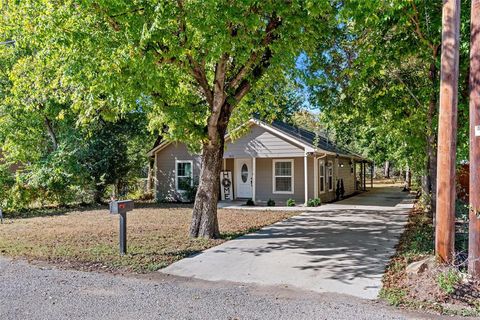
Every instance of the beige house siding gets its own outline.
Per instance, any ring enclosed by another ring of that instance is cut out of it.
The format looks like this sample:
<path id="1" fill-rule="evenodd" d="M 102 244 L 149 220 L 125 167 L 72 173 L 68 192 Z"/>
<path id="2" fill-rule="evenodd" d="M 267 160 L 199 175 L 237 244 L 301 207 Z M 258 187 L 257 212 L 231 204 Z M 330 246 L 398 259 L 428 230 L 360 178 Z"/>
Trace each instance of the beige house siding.
<path id="1" fill-rule="evenodd" d="M 254 157 L 263 158 L 300 157 L 303 156 L 305 152 L 303 147 L 295 145 L 272 133 L 261 127 L 254 125 L 247 134 L 233 141 L 227 143 L 224 155 L 225 158 L 250 158 Z"/>
<path id="2" fill-rule="evenodd" d="M 294 158 L 256 158 L 256 200 L 260 202 L 268 201 L 268 199 L 272 199 L 278 202 L 284 202 L 290 198 L 294 198 L 297 204 L 303 204 L 305 200 L 304 177 L 304 157 L 298 157 Z M 344 179 L 345 196 L 355 193 L 355 175 L 352 175 L 350 169 L 350 158 L 339 158 L 337 163 L 334 157 L 324 157 L 325 163 L 332 160 L 333 166 L 337 165 L 338 170 L 334 167 L 333 177 L 334 187 L 334 191 L 328 191 L 328 185 L 324 193 L 320 193 L 320 188 L 318 188 L 318 195 L 322 202 L 329 202 L 335 200 L 336 196 L 335 190 L 337 185 L 337 179 Z M 273 194 L 273 160 L 294 159 L 294 194 Z M 308 198 L 313 200 L 315 191 L 314 185 L 315 181 L 314 168 L 314 163 L 315 159 L 312 157 L 308 157 Z M 338 167 L 338 163 L 343 163 L 343 167 Z M 320 176 L 316 175 L 319 180 L 318 187 L 320 184 Z"/>
<path id="3" fill-rule="evenodd" d="M 336 158 L 332 156 L 328 156 L 317 160 L 321 160 L 325 161 L 325 192 L 320 194 L 320 175 L 318 175 L 318 190 L 319 196 L 322 202 L 328 202 L 332 201 L 336 199 L 336 193 L 337 181 L 343 178 L 345 191 L 345 196 L 352 195 L 355 191 L 355 173 L 351 174 L 350 158 L 339 157 L 336 161 Z M 328 191 L 327 165 L 330 160 L 333 165 L 333 171 L 334 191 Z M 343 167 L 340 165 L 343 164 Z"/>
<path id="4" fill-rule="evenodd" d="M 273 159 L 267 158 L 256 158 L 256 201 L 265 202 L 271 199 L 277 202 L 284 202 L 290 198 L 293 198 L 298 205 L 304 203 L 304 157 L 297 157 L 295 158 L 275 158 L 275 160 L 288 159 L 292 159 L 294 162 L 294 190 L 294 194 L 273 194 Z M 313 161 L 311 161 L 311 165 L 312 175 L 313 177 Z M 311 179 L 312 189 L 312 196 L 313 194 L 313 179 Z"/>
<path id="5" fill-rule="evenodd" d="M 325 191 L 326 192 L 322 193 L 319 192 L 319 196 L 322 201 L 322 203 L 329 202 L 335 200 L 336 195 L 335 193 L 337 173 L 335 166 L 335 157 L 331 156 L 328 156 L 321 159 L 325 161 Z M 327 176 L 328 168 L 328 162 L 331 161 L 333 165 L 333 191 L 329 191 L 328 184 L 328 174 Z"/>
<path id="6" fill-rule="evenodd" d="M 155 154 L 156 188 L 157 195 L 156 196 L 157 200 L 162 201 L 178 201 L 182 200 L 182 196 L 176 191 L 175 184 L 175 168 L 176 160 L 180 160 L 193 161 L 193 173 L 194 179 L 198 179 L 200 172 L 201 164 L 201 160 L 200 156 L 190 154 L 185 144 L 179 143 L 172 143 L 165 147 Z"/>

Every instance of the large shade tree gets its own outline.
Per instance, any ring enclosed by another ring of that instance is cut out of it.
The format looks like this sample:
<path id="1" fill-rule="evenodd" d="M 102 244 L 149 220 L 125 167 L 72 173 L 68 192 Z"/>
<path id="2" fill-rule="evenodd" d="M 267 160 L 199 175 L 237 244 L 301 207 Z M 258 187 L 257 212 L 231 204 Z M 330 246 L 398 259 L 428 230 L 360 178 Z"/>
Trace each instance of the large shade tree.
<path id="1" fill-rule="evenodd" d="M 323 109 L 324 122 L 333 127 L 338 137 L 378 162 L 390 160 L 405 168 L 413 168 L 417 177 L 423 176 L 423 188 L 428 202 L 433 208 L 436 182 L 436 143 L 439 85 L 442 2 L 414 0 L 402 0 L 387 2 L 379 0 L 366 1 L 360 0 L 344 1 L 339 18 L 343 22 L 333 43 L 319 45 L 318 53 L 306 64 L 307 68 L 314 99 Z M 468 93 L 468 34 L 463 37 L 461 74 L 460 123 L 466 124 Z M 460 141 L 459 146 L 460 159 L 465 159 L 468 127 L 459 127 Z M 468 27 L 468 11 L 462 13 L 462 24 L 464 28 Z"/>
<path id="2" fill-rule="evenodd" d="M 9 178 L 5 192 L 1 192 L 0 203 L 6 209 L 17 210 L 37 202 L 63 204 L 80 201 L 91 201 L 92 188 L 97 190 L 95 200 L 100 202 L 106 187 L 111 184 L 119 185 L 138 173 L 145 163 L 147 157 L 143 151 L 150 146 L 152 139 L 146 128 L 147 115 L 137 104 L 133 104 L 128 113 L 115 115 L 112 111 L 89 113 L 89 108 L 81 108 L 87 104 L 89 92 L 98 85 L 94 81 L 90 87 L 74 79 L 81 67 L 82 56 L 69 51 L 68 44 L 85 41 L 89 35 L 83 31 L 76 19 L 85 18 L 85 13 L 75 13 L 75 6 L 70 3 L 38 2 L 25 2 L 13 4 L 3 8 L 0 23 L 0 110 L 0 147 L 3 156 L 2 161 L 9 163 L 22 163 L 14 178 L 11 172 L 5 171 Z M 113 105 L 105 99 L 92 102 L 97 110 Z M 88 116 L 77 118 L 79 112 L 85 112 Z M 89 120 L 84 125 L 79 120 Z"/>
<path id="3" fill-rule="evenodd" d="M 266 81 L 280 81 L 284 79 L 295 79 L 294 70 L 298 56 L 302 53 L 308 55 L 317 44 L 330 37 L 337 26 L 337 0 L 248 0 L 242 1 L 220 0 L 184 0 L 170 1 L 140 0 L 28 1 L 11 4 L 11 36 L 20 48 L 27 48 L 33 44 L 42 44 L 42 51 L 47 57 L 54 54 L 62 76 L 58 84 L 65 90 L 57 90 L 72 100 L 72 108 L 78 112 L 85 121 L 95 117 L 114 118 L 138 105 L 150 114 L 150 126 L 157 129 L 167 125 L 165 138 L 184 142 L 202 153 L 202 166 L 190 232 L 193 237 L 219 237 L 219 230 L 216 212 L 219 190 L 219 177 L 224 149 L 224 137 L 231 123 L 238 124 L 255 112 L 245 101 L 246 95 L 255 95 L 258 88 L 266 88 Z"/>

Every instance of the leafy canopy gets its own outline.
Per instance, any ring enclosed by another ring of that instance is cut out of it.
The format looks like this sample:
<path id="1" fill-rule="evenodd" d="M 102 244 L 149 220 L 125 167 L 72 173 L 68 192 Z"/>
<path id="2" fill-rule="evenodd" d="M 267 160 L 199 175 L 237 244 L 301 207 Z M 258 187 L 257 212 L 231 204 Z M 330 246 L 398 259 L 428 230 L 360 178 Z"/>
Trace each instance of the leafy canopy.
<path id="1" fill-rule="evenodd" d="M 205 127 L 210 116 L 218 82 L 214 83 L 215 73 L 222 67 L 225 71 L 223 97 L 234 110 L 233 118 L 244 119 L 263 107 L 256 104 L 255 109 L 242 105 L 246 93 L 259 96 L 272 82 L 295 80 L 294 70 L 297 57 L 302 53 L 311 53 L 317 43 L 325 41 L 336 27 L 337 1 L 311 0 L 267 1 L 187 0 L 170 1 L 136 0 L 66 1 L 42 0 L 38 1 L 24 1 L 11 5 L 5 19 L 6 38 L 15 39 L 17 51 L 34 52 L 24 64 L 29 65 L 32 59 L 44 60 L 52 78 L 48 82 L 60 101 L 69 101 L 72 109 L 80 115 L 83 123 L 97 118 L 114 119 L 140 105 L 149 115 L 151 129 L 158 129 L 168 123 L 167 138 L 194 143 L 206 139 Z M 263 105 L 278 105 L 276 95 L 266 95 L 270 102 Z"/>

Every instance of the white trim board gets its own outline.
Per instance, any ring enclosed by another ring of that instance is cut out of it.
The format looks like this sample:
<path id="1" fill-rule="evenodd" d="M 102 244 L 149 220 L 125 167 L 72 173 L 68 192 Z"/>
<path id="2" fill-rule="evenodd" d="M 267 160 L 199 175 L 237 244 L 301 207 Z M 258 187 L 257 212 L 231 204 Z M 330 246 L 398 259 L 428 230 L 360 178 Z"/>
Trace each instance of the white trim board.
<path id="1" fill-rule="evenodd" d="M 194 170 L 193 161 L 191 160 L 181 160 L 175 159 L 175 191 L 179 193 L 182 193 L 186 191 L 184 190 L 179 190 L 178 187 L 178 163 L 190 163 L 191 167 L 191 186 L 193 186 L 193 181 L 194 175 L 193 168 Z"/>
<path id="2" fill-rule="evenodd" d="M 294 194 L 294 189 L 295 181 L 294 176 L 295 178 L 294 171 L 294 159 L 273 159 L 272 162 L 272 193 L 275 194 Z M 291 177 L 291 191 L 276 191 L 276 187 L 275 178 L 277 177 L 275 174 L 275 164 L 278 162 L 290 162 L 291 164 L 291 176 L 277 176 L 280 177 Z"/>

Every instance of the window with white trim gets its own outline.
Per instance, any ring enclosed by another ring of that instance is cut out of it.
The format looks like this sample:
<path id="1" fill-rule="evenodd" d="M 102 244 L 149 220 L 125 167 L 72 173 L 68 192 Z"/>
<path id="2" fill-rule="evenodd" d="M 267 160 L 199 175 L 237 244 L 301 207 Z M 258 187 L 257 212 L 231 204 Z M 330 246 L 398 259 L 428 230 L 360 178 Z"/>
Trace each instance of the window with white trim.
<path id="1" fill-rule="evenodd" d="M 323 160 L 319 160 L 319 182 L 320 186 L 319 187 L 320 193 L 325 193 L 325 161 Z"/>
<path id="2" fill-rule="evenodd" d="M 189 186 L 193 186 L 193 161 L 177 160 L 176 159 L 175 172 L 175 182 L 176 190 L 180 192 L 182 191 L 186 191 L 188 187 Z"/>
<path id="3" fill-rule="evenodd" d="M 333 191 L 333 183 L 334 185 L 333 178 L 333 163 L 332 161 L 328 161 L 327 170 L 327 175 L 328 191 Z"/>
<path id="4" fill-rule="evenodd" d="M 290 159 L 288 160 L 273 160 L 273 193 L 277 193 L 292 194 L 294 193 L 294 161 Z"/>

